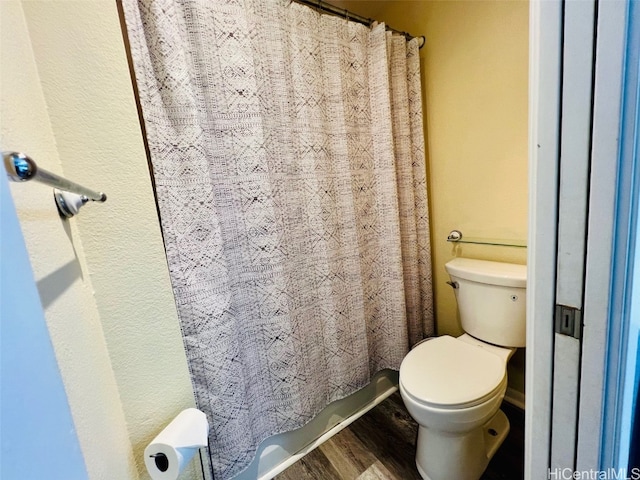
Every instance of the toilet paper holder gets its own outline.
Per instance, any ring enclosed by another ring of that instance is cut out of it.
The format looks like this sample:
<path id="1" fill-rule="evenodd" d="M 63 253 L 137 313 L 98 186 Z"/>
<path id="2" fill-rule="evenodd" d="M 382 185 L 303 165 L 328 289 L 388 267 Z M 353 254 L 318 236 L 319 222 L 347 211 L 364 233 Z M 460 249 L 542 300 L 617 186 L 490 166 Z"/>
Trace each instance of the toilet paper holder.
<path id="1" fill-rule="evenodd" d="M 149 457 L 154 458 L 155 464 L 159 471 L 164 472 L 168 470 L 169 466 L 169 460 L 167 456 L 163 453 L 158 453 L 154 454 L 151 454 Z"/>
<path id="2" fill-rule="evenodd" d="M 209 425 L 206 415 L 201 411 L 195 408 L 190 408 L 182 411 L 146 446 L 144 453 L 144 463 L 152 480 L 176 480 L 200 448 L 208 446 L 208 439 Z"/>

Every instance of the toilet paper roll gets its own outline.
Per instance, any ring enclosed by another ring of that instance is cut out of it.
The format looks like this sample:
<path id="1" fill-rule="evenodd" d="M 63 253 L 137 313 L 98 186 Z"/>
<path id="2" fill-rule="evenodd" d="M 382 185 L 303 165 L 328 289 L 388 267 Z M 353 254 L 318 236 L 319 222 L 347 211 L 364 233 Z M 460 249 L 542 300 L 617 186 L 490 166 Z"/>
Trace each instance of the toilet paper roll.
<path id="1" fill-rule="evenodd" d="M 205 414 L 196 408 L 190 408 L 183 411 L 157 435 L 154 439 L 146 448 L 144 454 L 144 459 L 147 470 L 153 480 L 176 480 L 180 474 L 200 447 L 207 446 L 209 425 Z"/>

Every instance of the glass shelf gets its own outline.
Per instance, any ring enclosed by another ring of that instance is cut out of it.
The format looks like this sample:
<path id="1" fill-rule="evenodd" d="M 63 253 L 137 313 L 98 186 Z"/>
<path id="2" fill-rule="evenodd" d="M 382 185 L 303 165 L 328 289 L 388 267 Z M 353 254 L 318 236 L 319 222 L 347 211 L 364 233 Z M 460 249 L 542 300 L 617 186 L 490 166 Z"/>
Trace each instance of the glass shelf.
<path id="1" fill-rule="evenodd" d="M 522 248 L 527 248 L 526 240 L 501 239 L 491 238 L 469 237 L 464 236 L 458 240 L 454 240 L 448 239 L 449 243 L 472 244 L 486 245 L 499 246 L 513 247 Z"/>

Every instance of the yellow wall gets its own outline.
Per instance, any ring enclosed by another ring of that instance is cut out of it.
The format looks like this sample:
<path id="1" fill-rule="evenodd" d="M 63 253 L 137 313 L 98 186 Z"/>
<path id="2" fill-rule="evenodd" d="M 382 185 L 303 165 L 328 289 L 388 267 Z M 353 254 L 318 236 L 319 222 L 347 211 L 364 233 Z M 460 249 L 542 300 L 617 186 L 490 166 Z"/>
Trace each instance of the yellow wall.
<path id="1" fill-rule="evenodd" d="M 145 446 L 180 410 L 195 405 L 171 287 L 115 2 L 110 0 L 54 1 L 5 1 L 1 2 L 2 31 L 1 140 L 3 149 L 23 151 L 31 155 L 40 166 L 108 194 L 105 204 L 88 204 L 71 220 L 61 220 L 55 208 L 51 188 L 37 184 L 13 185 L 11 189 L 25 239 L 78 436 L 91 479 L 148 479 L 141 455 Z M 201 478 L 194 461 L 184 480 Z"/>
<path id="2" fill-rule="evenodd" d="M 446 283 L 448 279 L 444 266 L 454 255 L 526 264 L 526 249 L 489 246 L 461 245 L 454 247 L 445 240 L 451 229 L 461 230 L 465 236 L 527 240 L 527 174 L 528 18 L 528 1 L 455 0 L 433 1 L 339 1 L 341 6 L 367 17 L 373 17 L 403 31 L 426 36 L 426 44 L 420 51 L 423 83 L 433 258 L 436 320 L 438 334 L 461 335 L 453 291 Z M 520 391 L 524 390 L 523 353 L 519 353 L 510 363 L 510 385 Z"/>

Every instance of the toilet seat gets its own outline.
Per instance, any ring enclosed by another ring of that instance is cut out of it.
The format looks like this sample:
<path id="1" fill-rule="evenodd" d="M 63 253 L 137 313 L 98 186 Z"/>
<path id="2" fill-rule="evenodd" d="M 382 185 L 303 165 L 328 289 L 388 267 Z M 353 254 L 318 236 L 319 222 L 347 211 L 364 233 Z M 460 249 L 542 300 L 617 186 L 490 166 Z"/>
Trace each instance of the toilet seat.
<path id="1" fill-rule="evenodd" d="M 480 404 L 493 397 L 506 387 L 506 363 L 502 358 L 478 346 L 461 341 L 449 336 L 441 336 L 421 344 L 413 349 L 404 359 L 400 368 L 400 382 L 406 394 L 415 401 L 426 406 L 443 409 L 465 408 Z"/>

